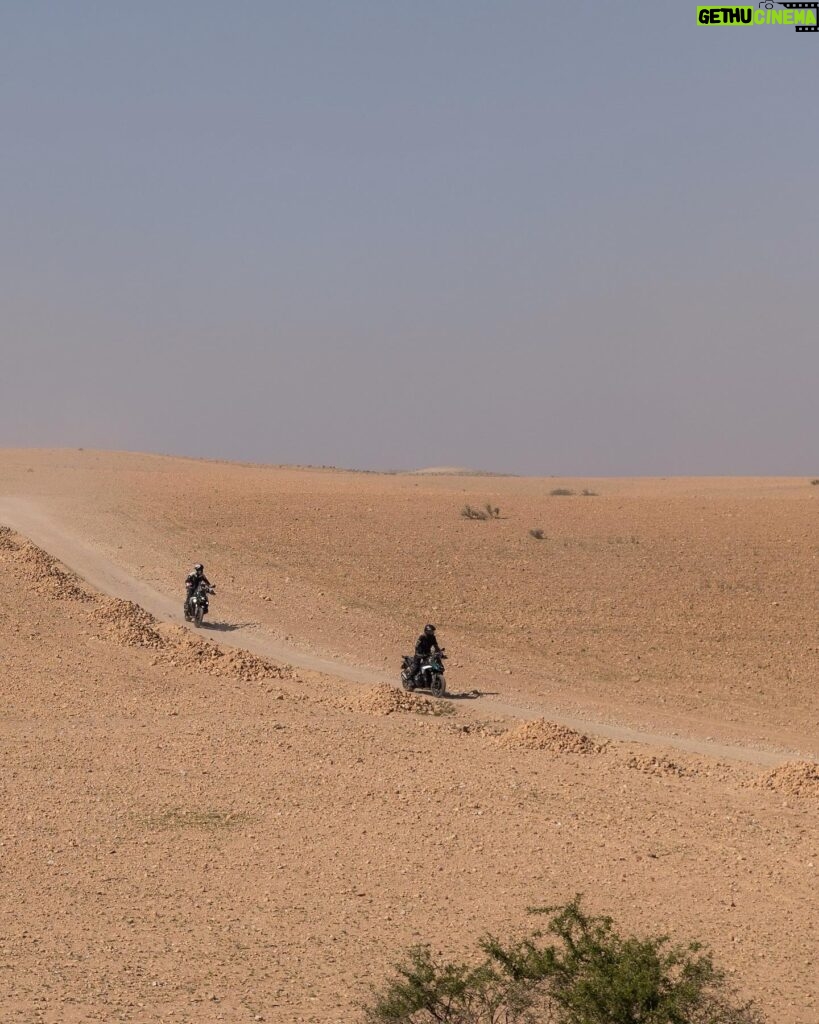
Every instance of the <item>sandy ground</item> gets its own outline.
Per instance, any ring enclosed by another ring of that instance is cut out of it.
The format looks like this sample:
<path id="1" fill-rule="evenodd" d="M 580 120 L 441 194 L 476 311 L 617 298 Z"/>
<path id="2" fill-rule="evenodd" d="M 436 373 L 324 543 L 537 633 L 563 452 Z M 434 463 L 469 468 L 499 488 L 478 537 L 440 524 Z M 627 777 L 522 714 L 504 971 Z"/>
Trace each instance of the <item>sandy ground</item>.
<path id="1" fill-rule="evenodd" d="M 233 653 L 95 592 L 13 534 L 0 534 L 2 822 L 0 921 L 0 1006 L 9 1021 L 353 1021 L 360 1000 L 403 947 L 416 940 L 459 952 L 487 927 L 503 932 L 525 925 L 525 907 L 586 893 L 590 908 L 611 913 L 624 926 L 710 941 L 742 990 L 758 999 L 773 1022 L 813 1024 L 818 1020 L 816 879 L 819 850 L 816 770 L 806 759 L 817 752 L 817 490 L 804 481 L 545 481 L 447 476 L 401 477 L 263 468 L 88 452 L 0 452 L 0 495 L 25 496 L 111 564 L 177 604 L 179 574 L 198 556 L 221 586 L 213 621 L 365 673 L 389 673 L 421 622 L 434 614 L 451 649 L 451 688 L 500 694 L 432 706 L 396 703 L 397 692 Z M 643 745 L 592 740 L 504 714 L 503 701 L 712 742 L 775 755 L 779 768 Z M 459 508 L 492 500 L 506 519 L 468 523 Z M 599 496 L 551 497 L 548 490 L 564 485 Z M 527 535 L 534 525 L 545 529 L 546 542 Z"/>

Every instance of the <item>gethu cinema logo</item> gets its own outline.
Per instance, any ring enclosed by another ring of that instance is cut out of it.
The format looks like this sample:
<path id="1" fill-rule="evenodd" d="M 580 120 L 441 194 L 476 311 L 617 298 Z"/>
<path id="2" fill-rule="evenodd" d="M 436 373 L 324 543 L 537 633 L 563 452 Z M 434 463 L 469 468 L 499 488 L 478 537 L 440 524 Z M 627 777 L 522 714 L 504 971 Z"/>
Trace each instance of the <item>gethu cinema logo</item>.
<path id="1" fill-rule="evenodd" d="M 811 32 L 819 32 L 819 0 L 808 2 L 783 2 L 776 5 L 786 10 L 776 10 L 771 0 L 763 0 L 757 7 L 710 5 L 697 7 L 697 19 L 699 24 L 710 25 L 783 25 L 795 26 L 796 31 Z"/>

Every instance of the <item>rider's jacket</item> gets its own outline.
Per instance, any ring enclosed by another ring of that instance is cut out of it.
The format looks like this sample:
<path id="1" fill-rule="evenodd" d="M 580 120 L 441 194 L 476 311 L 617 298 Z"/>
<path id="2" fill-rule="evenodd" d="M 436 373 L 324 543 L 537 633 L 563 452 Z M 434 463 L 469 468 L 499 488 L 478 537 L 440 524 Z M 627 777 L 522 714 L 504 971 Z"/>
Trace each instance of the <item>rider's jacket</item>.
<path id="1" fill-rule="evenodd" d="M 199 574 L 195 572 L 192 572 L 186 577 L 185 584 L 188 593 L 193 593 L 201 582 L 203 582 L 210 587 L 210 582 L 204 574 Z"/>
<path id="2" fill-rule="evenodd" d="M 421 657 L 426 657 L 433 651 L 440 651 L 440 648 L 434 635 L 432 636 L 422 633 L 417 640 L 415 647 L 415 655 Z"/>

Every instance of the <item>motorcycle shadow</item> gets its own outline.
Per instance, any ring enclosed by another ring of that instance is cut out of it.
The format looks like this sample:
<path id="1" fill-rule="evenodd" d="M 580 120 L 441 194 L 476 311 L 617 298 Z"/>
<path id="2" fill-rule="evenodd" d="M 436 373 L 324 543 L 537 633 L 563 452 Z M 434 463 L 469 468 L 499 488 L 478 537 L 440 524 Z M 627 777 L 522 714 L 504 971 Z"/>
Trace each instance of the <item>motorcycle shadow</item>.
<path id="1" fill-rule="evenodd" d="M 459 700 L 471 700 L 478 699 L 485 696 L 492 696 L 499 695 L 495 691 L 482 691 L 477 689 L 473 689 L 469 691 L 453 692 L 447 691 L 444 695 L 444 699 Z"/>
<path id="2" fill-rule="evenodd" d="M 207 630 L 222 632 L 231 632 L 255 625 L 251 622 L 239 623 L 235 623 L 208 621 L 204 621 L 201 628 Z"/>

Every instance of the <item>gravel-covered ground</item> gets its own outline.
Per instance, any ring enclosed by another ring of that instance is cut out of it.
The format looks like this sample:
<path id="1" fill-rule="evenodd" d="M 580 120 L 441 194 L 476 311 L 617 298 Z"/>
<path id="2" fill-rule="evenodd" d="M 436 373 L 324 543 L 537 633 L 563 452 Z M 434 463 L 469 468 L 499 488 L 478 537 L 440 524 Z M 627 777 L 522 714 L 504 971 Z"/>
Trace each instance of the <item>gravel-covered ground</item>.
<path id="1" fill-rule="evenodd" d="M 436 619 L 450 648 L 452 684 L 625 722 L 789 752 L 776 769 L 582 737 L 560 725 L 483 717 L 480 699 L 448 702 L 451 714 L 428 714 L 423 702 L 231 653 L 129 605 L 97 594 L 15 533 L 0 533 L 0 753 L 0 1004 L 8 1021 L 355 1021 L 357 1003 L 407 944 L 426 940 L 439 950 L 463 951 L 487 928 L 503 933 L 526 925 L 528 905 L 557 903 L 583 891 L 592 910 L 609 913 L 624 927 L 709 941 L 743 993 L 756 996 L 774 1024 L 814 1024 L 818 1018 L 816 885 L 819 853 L 816 753 L 816 624 L 817 494 L 805 481 L 533 481 L 510 478 L 385 476 L 260 468 L 87 452 L 0 452 L 0 493 L 30 495 L 134 574 L 173 594 L 190 561 L 201 558 L 220 586 L 213 613 L 225 622 L 252 622 L 299 647 L 392 667 L 425 619 Z M 491 500 L 506 518 L 483 523 L 461 519 L 460 507 Z M 560 485 L 598 490 L 599 496 L 550 497 Z M 545 542 L 527 535 L 542 526 Z"/>

